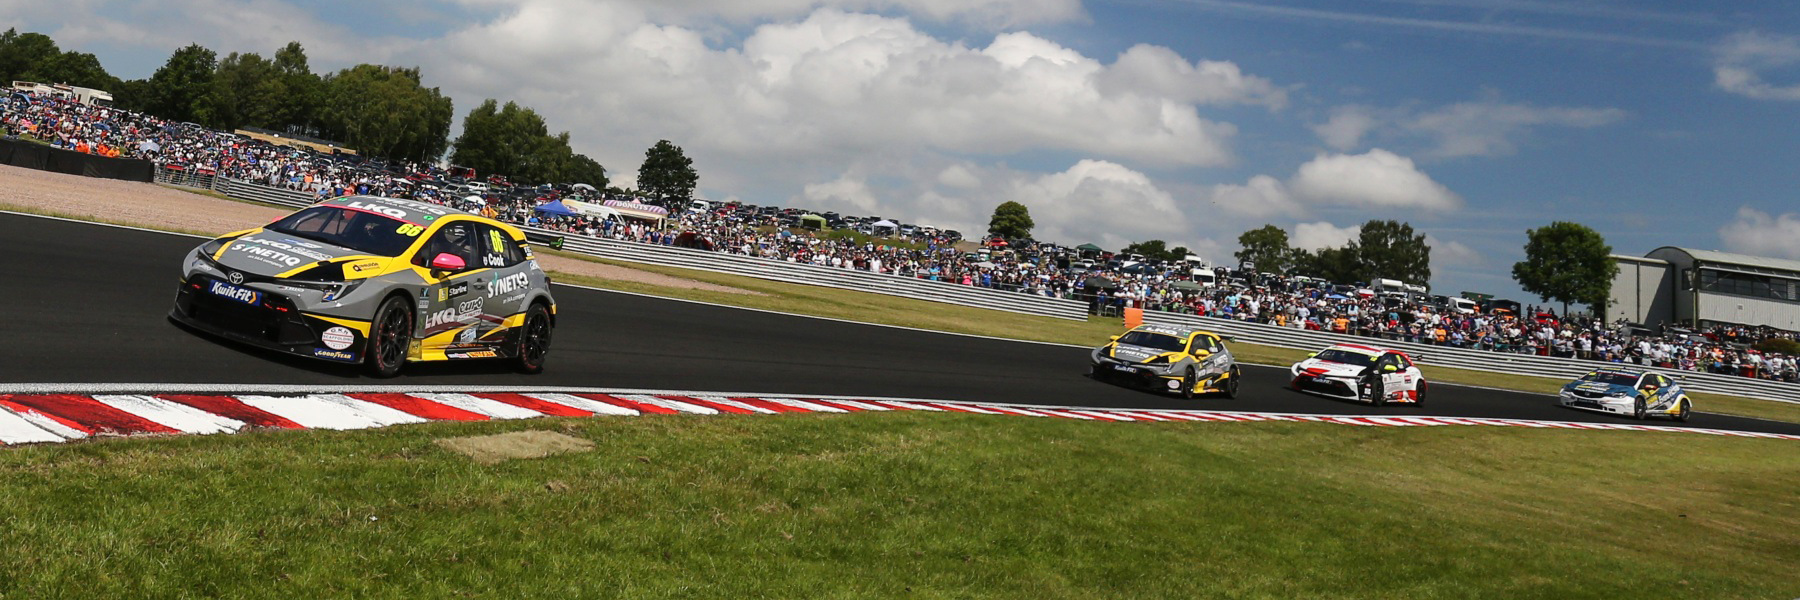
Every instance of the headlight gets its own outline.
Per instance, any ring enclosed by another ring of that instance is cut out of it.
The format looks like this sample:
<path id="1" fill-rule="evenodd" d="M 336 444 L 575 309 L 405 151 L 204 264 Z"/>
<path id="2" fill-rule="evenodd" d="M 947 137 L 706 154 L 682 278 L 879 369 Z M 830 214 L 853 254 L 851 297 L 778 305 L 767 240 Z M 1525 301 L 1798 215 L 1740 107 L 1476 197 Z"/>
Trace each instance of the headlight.
<path id="1" fill-rule="evenodd" d="M 1161 356 L 1155 357 L 1143 362 L 1143 364 L 1150 365 L 1166 364 L 1170 362 L 1169 356 L 1165 355 Z"/>
<path id="2" fill-rule="evenodd" d="M 289 279 L 280 281 L 278 284 L 299 288 L 319 291 L 323 293 L 322 301 L 331 302 L 346 296 L 364 283 L 367 279 L 362 279 L 346 282 L 332 282 L 306 281 Z"/>

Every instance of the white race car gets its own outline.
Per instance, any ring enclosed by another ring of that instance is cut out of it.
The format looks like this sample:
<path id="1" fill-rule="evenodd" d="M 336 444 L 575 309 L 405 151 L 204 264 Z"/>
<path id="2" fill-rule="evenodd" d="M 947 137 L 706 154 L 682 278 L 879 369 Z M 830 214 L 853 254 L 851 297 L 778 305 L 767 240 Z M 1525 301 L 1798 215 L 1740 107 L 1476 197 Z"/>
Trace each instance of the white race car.
<path id="1" fill-rule="evenodd" d="M 1408 354 L 1395 350 L 1358 344 L 1338 344 L 1316 353 L 1290 367 L 1293 376 L 1290 386 L 1296 391 L 1329 397 L 1366 402 L 1379 406 L 1392 402 L 1423 405 L 1429 385 Z"/>

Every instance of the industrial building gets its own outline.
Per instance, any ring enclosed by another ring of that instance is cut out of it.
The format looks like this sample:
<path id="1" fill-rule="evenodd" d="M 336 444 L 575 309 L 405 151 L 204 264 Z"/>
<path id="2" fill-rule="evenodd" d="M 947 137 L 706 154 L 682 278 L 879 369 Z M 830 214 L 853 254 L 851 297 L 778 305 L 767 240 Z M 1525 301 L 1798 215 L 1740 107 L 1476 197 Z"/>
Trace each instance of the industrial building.
<path id="1" fill-rule="evenodd" d="M 1608 321 L 1622 319 L 1652 327 L 1663 324 L 1702 327 L 1713 324 L 1759 325 L 1800 332 L 1800 261 L 1676 247 L 1661 247 L 1642 257 L 1612 255 L 1619 267 L 1607 309 Z"/>

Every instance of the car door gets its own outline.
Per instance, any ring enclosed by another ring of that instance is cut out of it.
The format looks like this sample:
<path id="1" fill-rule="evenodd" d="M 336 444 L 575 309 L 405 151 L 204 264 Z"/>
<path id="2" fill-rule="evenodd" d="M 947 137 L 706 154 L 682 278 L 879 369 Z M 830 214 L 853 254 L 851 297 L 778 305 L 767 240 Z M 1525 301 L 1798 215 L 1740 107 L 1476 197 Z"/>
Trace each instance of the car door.
<path id="1" fill-rule="evenodd" d="M 1379 360 L 1376 367 L 1381 374 L 1384 390 L 1389 397 L 1402 396 L 1413 387 L 1415 379 L 1402 363 L 1401 357 L 1393 353 L 1386 353 Z"/>
<path id="2" fill-rule="evenodd" d="M 1199 369 L 1202 374 L 1210 376 L 1223 371 L 1226 358 L 1222 347 L 1216 338 L 1205 334 L 1197 334 L 1190 346 L 1190 354 L 1195 355 L 1199 363 Z"/>
<path id="3" fill-rule="evenodd" d="M 450 345 L 473 342 L 484 307 L 484 292 L 487 281 L 485 275 L 488 269 L 479 264 L 476 243 L 480 224 L 465 220 L 443 222 L 413 257 L 413 264 L 429 271 L 424 297 L 419 300 L 420 311 L 415 334 L 426 348 L 440 348 Z M 462 260 L 465 266 L 463 270 L 447 273 L 431 268 L 431 261 L 440 254 L 448 254 Z"/>
<path id="4" fill-rule="evenodd" d="M 481 316 L 484 338 L 491 338 L 487 333 L 493 329 L 503 327 L 507 319 L 527 310 L 533 283 L 531 264 L 523 248 L 499 227 L 484 223 L 477 224 L 476 259 L 487 271 L 482 298 L 484 302 Z"/>

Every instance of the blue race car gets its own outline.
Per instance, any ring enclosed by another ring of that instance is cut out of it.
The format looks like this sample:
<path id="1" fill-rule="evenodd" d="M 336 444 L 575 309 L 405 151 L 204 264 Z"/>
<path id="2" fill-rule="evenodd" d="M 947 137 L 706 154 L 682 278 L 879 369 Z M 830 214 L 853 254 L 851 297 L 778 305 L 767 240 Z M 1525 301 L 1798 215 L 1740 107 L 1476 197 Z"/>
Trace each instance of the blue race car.
<path id="1" fill-rule="evenodd" d="M 1692 409 L 1691 401 L 1686 392 L 1678 383 L 1665 375 L 1625 369 L 1601 369 L 1589 373 L 1563 387 L 1558 397 L 1559 404 L 1565 407 L 1626 416 L 1641 420 L 1654 416 L 1665 417 L 1684 422 L 1688 420 Z"/>

